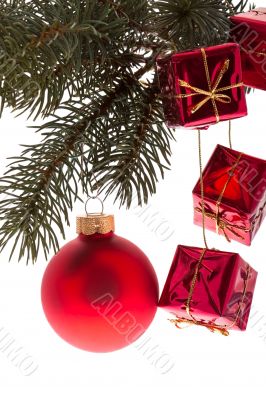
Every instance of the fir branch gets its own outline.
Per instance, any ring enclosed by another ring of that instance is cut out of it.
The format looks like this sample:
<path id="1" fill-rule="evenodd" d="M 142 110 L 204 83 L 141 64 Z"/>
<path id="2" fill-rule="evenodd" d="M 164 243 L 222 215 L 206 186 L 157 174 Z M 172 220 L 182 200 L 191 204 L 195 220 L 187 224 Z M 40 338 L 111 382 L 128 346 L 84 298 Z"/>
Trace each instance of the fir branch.
<path id="1" fill-rule="evenodd" d="M 90 128 L 102 117 L 106 115 L 113 102 L 127 90 L 138 83 L 138 79 L 146 73 L 151 67 L 151 62 L 147 62 L 147 64 L 131 75 L 126 74 L 122 79 L 118 79 L 117 85 L 105 95 L 97 105 L 91 104 L 86 104 L 81 108 L 72 107 L 72 113 L 66 117 L 56 117 L 54 121 L 45 124 L 42 128 L 45 139 L 40 145 L 27 146 L 20 157 L 14 158 L 5 175 L 0 181 L 1 193 L 6 196 L 0 203 L 1 219 L 3 223 L 0 229 L 0 251 L 2 251 L 9 241 L 14 238 L 14 246 L 11 253 L 11 257 L 19 244 L 20 246 L 19 259 L 26 255 L 27 261 L 31 260 L 36 261 L 41 244 L 46 258 L 50 247 L 58 251 L 58 239 L 51 224 L 56 224 L 64 238 L 64 227 L 62 221 L 62 214 L 66 223 L 68 224 L 68 210 L 73 208 L 73 203 L 78 197 L 78 181 L 83 178 L 82 186 L 84 190 L 89 186 L 88 175 L 80 174 L 80 168 L 81 144 L 88 143 L 92 147 L 95 141 L 97 133 Z"/>
<path id="2" fill-rule="evenodd" d="M 109 196 L 114 192 L 116 193 L 115 200 L 119 200 L 120 205 L 130 206 L 135 195 L 139 206 L 147 202 L 150 196 L 156 192 L 157 175 L 159 171 L 164 178 L 164 171 L 169 167 L 169 158 L 171 154 L 170 147 L 170 141 L 173 137 L 170 131 L 165 129 L 163 125 L 163 114 L 161 110 L 161 104 L 159 100 L 159 92 L 155 77 L 154 81 L 150 86 L 143 90 L 136 96 L 127 100 L 128 119 L 116 121 L 121 134 L 116 135 L 116 131 L 112 134 L 111 144 L 112 144 L 110 153 L 105 153 L 101 158 L 101 153 L 93 167 L 93 171 L 97 181 L 97 186 Z"/>
<path id="3" fill-rule="evenodd" d="M 66 91 L 69 93 L 69 101 L 75 96 L 79 97 L 80 93 L 76 88 L 86 86 L 87 76 L 93 73 L 93 65 L 96 59 L 100 59 L 100 63 L 104 72 L 108 74 L 110 63 L 105 63 L 107 59 L 115 60 L 117 56 L 123 54 L 122 50 L 131 47 L 131 52 L 134 47 L 132 36 L 134 32 L 129 28 L 127 18 L 118 16 L 112 5 L 106 5 L 98 1 L 87 1 L 69 0 L 63 3 L 57 0 L 50 2 L 48 7 L 46 1 L 35 1 L 29 5 L 29 9 L 23 9 L 23 15 L 18 11 L 3 13 L 0 29 L 3 38 L 0 40 L 1 62 L 0 79 L 3 83 L 0 93 L 2 100 L 2 110 L 5 104 L 22 112 L 29 111 L 29 115 L 41 116 L 45 117 L 55 111 L 60 104 Z M 137 7 L 138 15 L 146 9 L 141 6 Z M 91 68 L 86 65 L 86 61 L 90 61 Z M 11 31 L 13 36 L 12 43 L 10 39 Z"/>
<path id="4" fill-rule="evenodd" d="M 143 12 L 144 10 L 148 11 L 147 6 L 147 1 L 145 0 L 140 0 L 136 5 L 136 1 L 132 1 L 132 7 L 128 7 L 128 1 L 124 2 L 125 3 L 127 4 L 127 9 L 123 7 L 123 6 L 122 2 L 118 3 L 114 1 L 110 0 L 99 0 L 100 3 L 102 3 L 110 5 L 113 10 L 114 10 L 118 17 L 125 18 L 129 26 L 133 28 L 137 28 L 138 32 L 143 32 L 143 24 L 139 23 L 135 18 L 130 15 L 133 11 L 135 15 L 136 13 L 136 9 L 140 9 L 142 14 L 142 19 L 143 17 Z M 144 22 L 146 22 L 144 17 L 143 23 Z M 130 10 L 130 13 L 126 12 Z"/>
<path id="5" fill-rule="evenodd" d="M 159 36 L 167 40 L 175 42 L 177 49 L 182 51 L 200 47 L 206 47 L 226 42 L 228 40 L 230 28 L 230 22 L 228 15 L 236 13 L 239 9 L 243 9 L 246 4 L 246 0 L 240 1 L 237 6 L 233 6 L 232 0 L 194 0 L 190 1 L 186 0 L 150 0 L 151 10 L 150 23 L 154 30 L 158 32 Z"/>
<path id="6" fill-rule="evenodd" d="M 228 7 L 228 12 L 233 15 L 237 13 L 241 13 L 245 10 L 247 6 L 249 1 L 247 0 L 241 0 L 236 4 L 235 5 L 233 0 L 225 0 L 225 3 Z"/>
<path id="7" fill-rule="evenodd" d="M 158 180 L 170 166 L 172 132 L 165 127 L 155 68 L 156 56 L 163 51 L 183 50 L 227 42 L 230 25 L 229 17 L 245 8 L 247 1 L 215 0 L 84 0 L 33 0 L 29 2 L 21 0 L 3 0 L 0 5 L 0 113 L 7 106 L 20 113 L 26 112 L 30 116 L 51 116 L 57 111 L 53 118 L 38 128 L 44 140 L 39 144 L 24 147 L 21 156 L 14 158 L 0 184 L 2 198 L 0 202 L 0 252 L 12 239 L 14 243 L 10 256 L 19 248 L 19 260 L 25 255 L 28 260 L 36 261 L 41 248 L 47 258 L 50 249 L 58 250 L 58 231 L 64 237 L 65 224 L 68 224 L 68 214 L 82 191 L 86 192 L 91 185 L 91 177 L 96 175 L 97 185 L 106 196 L 112 195 L 122 205 L 130 206 L 135 195 L 140 205 L 148 201 L 150 195 L 155 193 Z M 140 81 L 146 72 L 151 70 L 150 79 L 145 85 Z"/>

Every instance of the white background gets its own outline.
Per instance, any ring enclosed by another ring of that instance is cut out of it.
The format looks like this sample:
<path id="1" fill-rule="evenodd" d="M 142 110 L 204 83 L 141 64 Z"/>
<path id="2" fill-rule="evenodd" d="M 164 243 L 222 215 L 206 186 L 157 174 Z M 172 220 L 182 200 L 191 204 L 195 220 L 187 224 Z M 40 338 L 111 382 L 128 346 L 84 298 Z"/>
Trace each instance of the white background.
<path id="1" fill-rule="evenodd" d="M 41 257 L 35 266 L 27 266 L 22 262 L 8 261 L 8 251 L 1 253 L 0 274 L 0 339 L 4 331 L 14 338 L 17 347 L 22 347 L 25 353 L 30 355 L 38 369 L 28 377 L 22 368 L 16 367 L 6 352 L 0 352 L 0 397 L 6 400 L 21 398 L 30 400 L 55 399 L 132 399 L 143 398 L 160 399 L 173 398 L 222 399 L 236 397 L 244 400 L 252 398 L 256 390 L 258 398 L 263 397 L 266 390 L 265 367 L 266 361 L 266 275 L 265 256 L 266 223 L 265 221 L 250 249 L 235 242 L 229 244 L 221 237 L 208 233 L 209 242 L 218 249 L 239 252 L 259 273 L 249 326 L 245 333 L 232 333 L 228 338 L 209 333 L 206 329 L 194 327 L 179 332 L 167 321 L 168 315 L 159 309 L 152 325 L 145 335 L 146 345 L 141 349 L 136 348 L 144 339 L 119 352 L 107 354 L 94 354 L 81 351 L 70 346 L 59 338 L 48 325 L 43 313 L 40 300 L 40 287 L 43 273 L 47 263 Z M 203 246 L 201 228 L 193 226 L 192 189 L 199 175 L 197 141 L 197 133 L 177 130 L 175 134 L 177 142 L 172 145 L 172 169 L 158 186 L 158 192 L 151 200 L 144 214 L 137 208 L 127 211 L 113 206 L 111 200 L 106 205 L 106 211 L 115 213 L 118 234 L 134 242 L 146 252 L 155 267 L 162 290 L 177 244 Z M 233 122 L 233 148 L 265 159 L 266 149 L 265 118 L 265 107 L 266 93 L 257 91 L 248 96 L 249 116 Z M 6 158 L 21 153 L 18 145 L 40 140 L 36 133 L 26 127 L 29 123 L 24 116 L 16 118 L 7 111 L 0 123 L 1 136 L 0 159 L 0 173 L 7 163 Z M 222 123 L 203 133 L 203 156 L 205 164 L 217 143 L 228 146 L 227 123 Z M 148 222 L 153 214 L 159 225 L 164 219 L 168 228 L 169 238 L 159 229 L 155 232 Z M 67 228 L 67 241 L 75 237 L 75 215 L 83 209 L 78 203 L 73 215 L 71 228 Z M 170 370 L 167 374 L 159 359 L 164 353 Z M 150 357 L 149 348 L 155 348 L 156 356 Z M 262 5 L 262 1 L 257 1 L 257 5 Z"/>

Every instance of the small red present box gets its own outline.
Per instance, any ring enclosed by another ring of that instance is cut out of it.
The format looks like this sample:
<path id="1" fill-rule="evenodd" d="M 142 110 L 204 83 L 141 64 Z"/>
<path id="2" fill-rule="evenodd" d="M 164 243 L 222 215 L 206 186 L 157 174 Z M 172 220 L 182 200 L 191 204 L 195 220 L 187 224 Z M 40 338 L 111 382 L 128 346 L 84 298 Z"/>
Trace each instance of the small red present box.
<path id="1" fill-rule="evenodd" d="M 194 224 L 202 226 L 203 210 L 204 205 L 205 215 L 205 222 L 206 228 L 224 235 L 229 242 L 232 239 L 240 242 L 246 245 L 250 245 L 262 222 L 266 214 L 266 161 L 239 152 L 217 144 L 217 146 L 206 167 L 203 173 L 204 193 L 204 204 L 202 202 L 200 179 L 197 183 L 193 191 L 194 211 Z"/>
<path id="2" fill-rule="evenodd" d="M 248 12 L 242 13 L 231 17 L 233 24 L 231 32 L 231 39 L 240 44 L 241 52 L 243 75 L 243 81 L 245 85 L 259 89 L 266 90 L 266 8 L 258 8 Z"/>
<path id="3" fill-rule="evenodd" d="M 228 120 L 241 117 L 247 115 L 247 109 L 244 89 L 242 79 L 241 63 L 239 46 L 234 43 L 228 43 L 226 44 L 175 54 L 157 59 L 157 70 L 159 79 L 164 110 L 167 126 L 172 127 L 182 126 L 189 128 L 203 128 L 220 121 Z"/>
<path id="4" fill-rule="evenodd" d="M 217 251 L 185 246 L 178 246 L 173 262 L 164 287 L 159 303 L 159 307 L 165 309 L 176 317 L 171 321 L 181 328 L 183 323 L 193 324 L 205 326 L 212 331 L 219 331 L 227 336 L 229 329 L 240 330 L 245 330 L 247 326 L 254 291 L 257 277 L 257 272 L 236 253 Z"/>

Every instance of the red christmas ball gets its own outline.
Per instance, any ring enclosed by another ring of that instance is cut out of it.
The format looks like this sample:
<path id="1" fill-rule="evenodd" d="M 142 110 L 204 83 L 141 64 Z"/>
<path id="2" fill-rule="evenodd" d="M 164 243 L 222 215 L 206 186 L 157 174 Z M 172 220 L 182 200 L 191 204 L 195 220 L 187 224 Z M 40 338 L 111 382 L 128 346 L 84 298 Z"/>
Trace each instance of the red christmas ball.
<path id="1" fill-rule="evenodd" d="M 64 246 L 52 259 L 45 272 L 42 284 L 42 303 L 45 314 L 50 324 L 59 336 L 74 346 L 84 350 L 95 352 L 108 352 L 117 350 L 126 346 L 138 339 L 145 331 L 153 320 L 156 311 L 158 300 L 158 282 L 154 269 L 146 256 L 138 247 L 127 240 L 114 234 L 112 225 L 112 216 L 99 215 L 78 218 L 78 237 Z"/>

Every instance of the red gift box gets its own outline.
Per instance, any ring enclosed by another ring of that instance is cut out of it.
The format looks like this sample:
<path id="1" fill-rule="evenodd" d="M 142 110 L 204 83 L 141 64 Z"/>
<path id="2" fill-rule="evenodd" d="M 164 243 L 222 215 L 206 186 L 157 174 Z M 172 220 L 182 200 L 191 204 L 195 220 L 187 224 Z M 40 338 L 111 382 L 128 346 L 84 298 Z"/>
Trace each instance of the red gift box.
<path id="1" fill-rule="evenodd" d="M 233 24 L 231 32 L 231 39 L 240 44 L 241 52 L 243 75 L 243 81 L 245 85 L 256 88 L 266 90 L 266 8 L 258 8 L 248 12 L 239 14 L 231 17 Z"/>
<path id="2" fill-rule="evenodd" d="M 239 152 L 220 145 L 217 146 L 206 167 L 203 173 L 205 222 L 206 228 L 224 235 L 229 241 L 232 239 L 244 244 L 250 245 L 262 222 L 266 214 L 266 161 Z M 202 226 L 202 214 L 203 212 L 200 179 L 193 190 L 194 212 L 194 224 Z"/>
<path id="3" fill-rule="evenodd" d="M 242 77 L 240 53 L 239 46 L 234 43 L 228 43 L 226 44 L 174 54 L 164 57 L 160 56 L 157 60 L 157 70 L 159 79 L 164 110 L 167 126 L 172 127 L 182 126 L 189 128 L 202 128 L 221 121 L 237 118 L 247 115 L 247 109 Z"/>
<path id="4" fill-rule="evenodd" d="M 172 320 L 178 328 L 183 323 L 191 323 L 204 326 L 213 331 L 219 330 L 225 335 L 229 329 L 240 330 L 245 330 L 247 326 L 254 291 L 257 277 L 257 272 L 237 254 L 215 250 L 209 250 L 185 246 L 178 246 L 174 259 L 159 302 L 159 306 L 165 309 L 174 315 L 176 319 Z"/>

